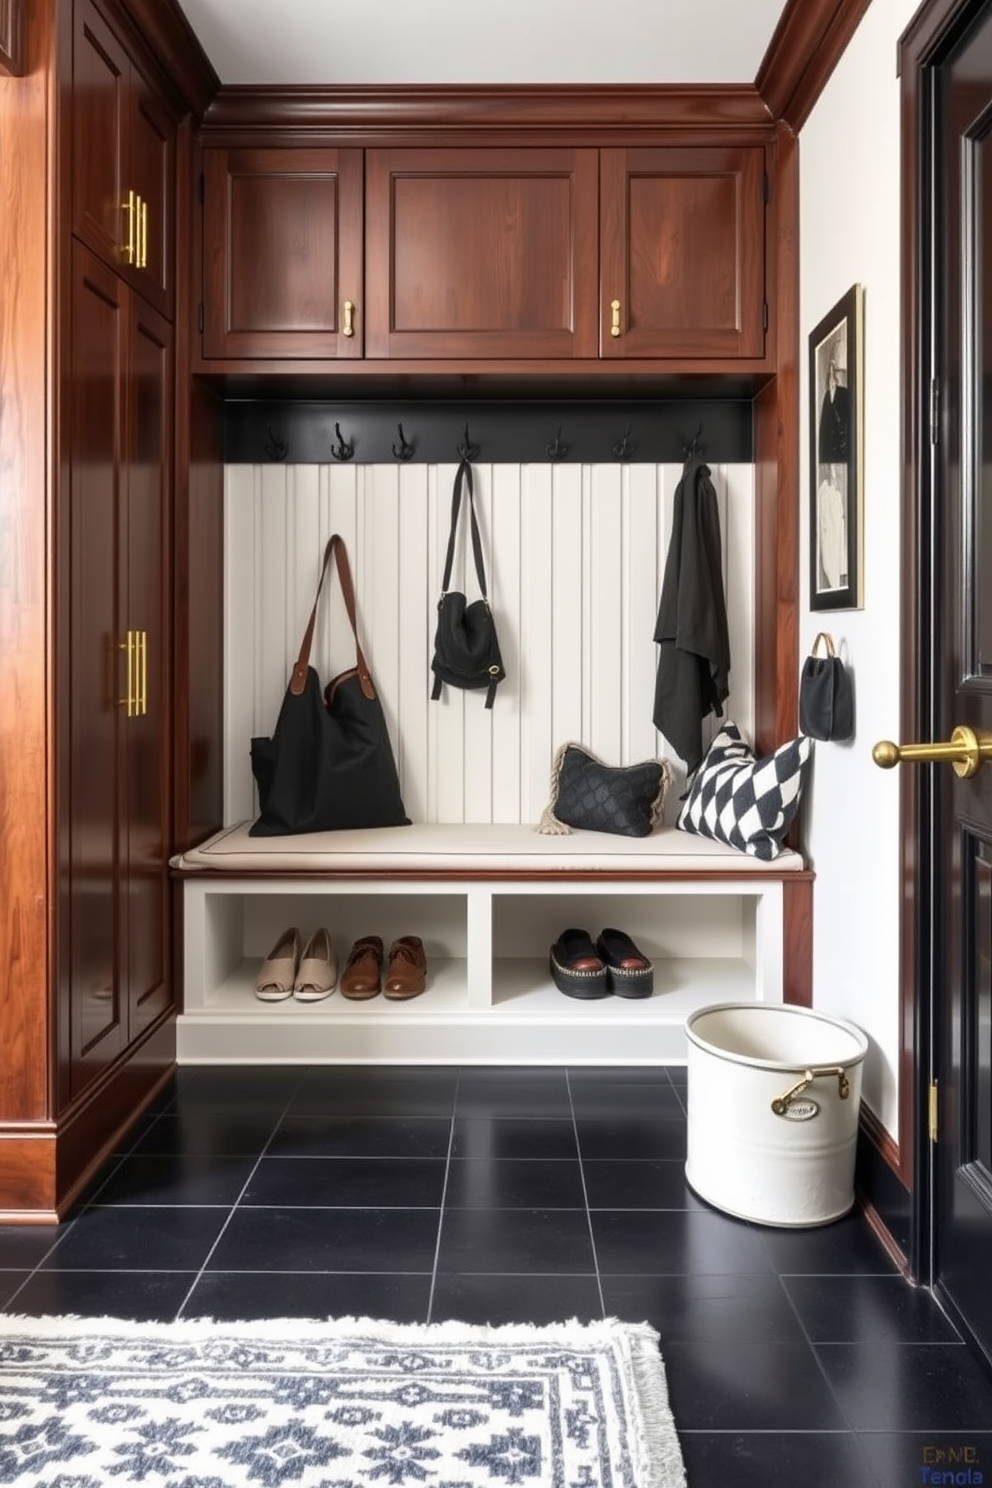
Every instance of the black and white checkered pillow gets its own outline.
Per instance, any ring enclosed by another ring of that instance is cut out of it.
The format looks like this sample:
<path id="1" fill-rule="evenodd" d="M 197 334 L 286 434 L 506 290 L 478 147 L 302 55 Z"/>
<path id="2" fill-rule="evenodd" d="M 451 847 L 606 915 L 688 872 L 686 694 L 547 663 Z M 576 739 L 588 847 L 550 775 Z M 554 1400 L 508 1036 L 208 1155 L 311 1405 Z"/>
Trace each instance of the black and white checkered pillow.
<path id="1" fill-rule="evenodd" d="M 763 861 L 771 861 L 782 849 L 782 842 L 798 808 L 811 753 L 811 740 L 804 735 L 784 744 L 764 758 L 757 760 L 735 724 L 728 720 L 714 738 L 693 779 L 678 818 L 678 828 L 723 842 Z"/>

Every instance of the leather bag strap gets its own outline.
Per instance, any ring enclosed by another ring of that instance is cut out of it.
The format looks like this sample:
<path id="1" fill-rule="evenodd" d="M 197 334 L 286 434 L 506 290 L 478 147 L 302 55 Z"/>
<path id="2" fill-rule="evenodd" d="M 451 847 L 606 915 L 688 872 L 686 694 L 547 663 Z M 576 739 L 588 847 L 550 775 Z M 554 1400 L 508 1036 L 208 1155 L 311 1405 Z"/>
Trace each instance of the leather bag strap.
<path id="1" fill-rule="evenodd" d="M 343 538 L 335 533 L 326 544 L 315 597 L 297 659 L 292 670 L 289 690 L 295 695 L 302 694 L 305 687 L 320 595 L 332 556 L 335 561 L 347 615 L 354 636 L 356 649 L 356 668 L 363 695 L 372 700 L 376 695 L 369 668 L 358 638 L 355 596 L 347 552 Z"/>
<path id="2" fill-rule="evenodd" d="M 463 483 L 467 488 L 473 552 L 477 577 L 483 599 L 488 603 L 487 589 L 480 534 L 474 504 L 473 478 L 471 464 L 463 458 L 458 467 L 454 481 L 450 532 L 442 583 L 442 600 L 448 591 L 453 565 L 457 526 L 460 508 Z"/>
<path id="3" fill-rule="evenodd" d="M 835 656 L 835 649 L 832 635 L 828 632 L 820 631 L 815 638 L 811 650 L 811 656 L 815 657 L 818 653 L 818 649 L 821 641 L 824 643 L 827 656 L 831 658 Z"/>

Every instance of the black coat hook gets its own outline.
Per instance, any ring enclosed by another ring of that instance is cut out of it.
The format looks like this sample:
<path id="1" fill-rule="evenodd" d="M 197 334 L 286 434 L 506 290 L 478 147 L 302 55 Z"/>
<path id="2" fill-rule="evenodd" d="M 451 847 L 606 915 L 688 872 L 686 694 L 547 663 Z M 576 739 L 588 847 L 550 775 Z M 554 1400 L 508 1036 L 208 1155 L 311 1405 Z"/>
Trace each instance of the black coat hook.
<path id="1" fill-rule="evenodd" d="M 562 459 L 567 453 L 569 446 L 561 441 L 562 424 L 559 423 L 556 435 L 554 441 L 550 443 L 546 446 L 547 454 L 552 461 L 556 461 Z"/>
<path id="2" fill-rule="evenodd" d="M 341 433 L 340 424 L 335 422 L 335 431 L 337 438 L 337 447 L 332 447 L 331 451 L 333 458 L 342 461 L 350 460 L 356 451 L 354 441 L 345 441 Z"/>
<path id="3" fill-rule="evenodd" d="M 631 425 L 628 422 L 623 436 L 621 440 L 612 447 L 613 454 L 619 460 L 629 459 L 637 449 L 636 443 L 630 440 Z"/>
<path id="4" fill-rule="evenodd" d="M 399 447 L 394 443 L 391 448 L 395 458 L 402 461 L 407 461 L 411 459 L 415 451 L 415 445 L 407 442 L 402 427 L 402 423 L 397 425 L 400 441 Z"/>
<path id="5" fill-rule="evenodd" d="M 701 442 L 702 424 L 700 423 L 689 445 L 683 444 L 683 456 L 685 460 L 700 456 L 705 452 L 705 447 Z"/>
<path id="6" fill-rule="evenodd" d="M 459 458 L 470 462 L 475 460 L 480 452 L 479 446 L 474 444 L 470 441 L 468 426 L 466 422 L 464 429 L 464 442 L 456 447 Z"/>
<path id="7" fill-rule="evenodd" d="M 288 452 L 288 444 L 275 436 L 271 424 L 267 424 L 267 438 L 265 444 L 265 454 L 271 460 L 280 462 L 286 459 Z"/>

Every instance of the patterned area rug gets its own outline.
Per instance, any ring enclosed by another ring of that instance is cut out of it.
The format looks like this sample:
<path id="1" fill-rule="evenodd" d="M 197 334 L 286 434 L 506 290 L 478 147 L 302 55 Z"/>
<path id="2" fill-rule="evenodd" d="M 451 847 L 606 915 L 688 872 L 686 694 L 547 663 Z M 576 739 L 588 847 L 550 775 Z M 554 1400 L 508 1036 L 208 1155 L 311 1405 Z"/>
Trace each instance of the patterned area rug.
<path id="1" fill-rule="evenodd" d="M 646 1324 L 599 1323 L 485 1328 L 457 1323 L 405 1327 L 367 1319 L 225 1323 L 199 1319 L 170 1324 L 136 1324 L 110 1319 L 0 1317 L 0 1484 L 26 1488 L 103 1488 L 109 1484 L 149 1483 L 161 1488 L 232 1488 L 255 1484 L 312 1488 L 373 1488 L 377 1484 L 435 1488 L 684 1488 L 685 1479 L 656 1332 Z"/>

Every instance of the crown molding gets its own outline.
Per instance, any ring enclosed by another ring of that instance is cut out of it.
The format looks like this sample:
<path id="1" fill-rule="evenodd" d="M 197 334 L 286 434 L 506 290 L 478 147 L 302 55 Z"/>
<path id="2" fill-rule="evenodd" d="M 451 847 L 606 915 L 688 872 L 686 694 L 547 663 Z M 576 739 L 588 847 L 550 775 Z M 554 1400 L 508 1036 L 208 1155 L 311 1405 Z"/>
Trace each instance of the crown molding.
<path id="1" fill-rule="evenodd" d="M 755 88 L 773 118 L 780 120 L 797 133 L 805 122 L 867 10 L 871 0 L 789 0 L 756 75 Z"/>

